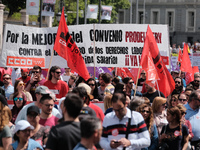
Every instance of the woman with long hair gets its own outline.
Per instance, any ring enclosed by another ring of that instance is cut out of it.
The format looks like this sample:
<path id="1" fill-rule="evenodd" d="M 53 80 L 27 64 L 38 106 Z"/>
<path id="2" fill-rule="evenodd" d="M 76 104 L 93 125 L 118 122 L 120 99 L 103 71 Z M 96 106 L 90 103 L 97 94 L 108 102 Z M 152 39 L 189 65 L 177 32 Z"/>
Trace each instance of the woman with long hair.
<path id="1" fill-rule="evenodd" d="M 174 94 L 173 96 L 172 94 L 170 101 L 169 99 L 169 103 L 168 103 L 170 108 L 178 105 L 178 97 L 179 95 L 178 94 Z"/>
<path id="2" fill-rule="evenodd" d="M 6 107 L 6 102 L 7 104 L 5 97 L 4 98 L 1 94 L 0 96 L 0 149 L 2 149 L 7 150 L 9 146 L 12 142 L 12 135 L 9 125 L 9 123 L 12 117 L 11 111 L 7 105 Z"/>
<path id="3" fill-rule="evenodd" d="M 98 87 L 96 82 L 95 79 L 91 78 L 90 78 L 86 81 L 86 85 L 87 84 L 90 86 L 91 90 L 91 94 L 92 94 L 94 98 L 94 99 L 92 100 L 96 102 L 99 101 L 98 91 Z"/>
<path id="4" fill-rule="evenodd" d="M 24 93 L 23 92 L 21 93 L 18 92 L 14 94 L 13 97 L 13 101 L 14 105 L 12 109 L 11 108 L 12 114 L 12 118 L 11 122 L 14 124 L 18 114 L 23 107 L 26 103 L 26 97 Z"/>
<path id="5" fill-rule="evenodd" d="M 167 123 L 166 105 L 166 100 L 167 102 L 166 98 L 160 97 L 155 97 L 152 104 L 152 108 L 154 117 L 154 121 L 156 125 L 158 132 L 159 137 L 161 132 L 163 126 L 167 124 L 168 122 Z"/>
<path id="6" fill-rule="evenodd" d="M 43 150 L 42 146 L 37 142 L 34 140 L 30 138 L 32 134 L 32 132 L 34 128 L 28 121 L 24 120 L 21 120 L 17 122 L 15 128 L 14 133 L 14 137 L 13 137 L 15 141 L 15 142 L 10 145 L 8 149 L 11 150 Z"/>
<path id="7" fill-rule="evenodd" d="M 166 149 L 173 150 L 186 150 L 188 146 L 189 136 L 188 130 L 187 126 L 183 125 L 182 123 L 182 119 L 181 112 L 178 107 L 174 106 L 176 107 L 174 107 L 167 109 L 167 116 L 168 124 L 162 128 L 160 140 L 160 143 L 165 143 L 165 146 L 169 148 Z"/>
<path id="8" fill-rule="evenodd" d="M 149 132 L 151 140 L 151 144 L 148 148 L 144 148 L 141 150 L 155 150 L 157 148 L 158 144 L 158 134 L 156 126 L 154 122 L 153 113 L 151 106 L 150 106 L 146 104 L 143 104 L 139 106 L 136 110 L 141 113 L 144 119 L 147 126 L 147 128 Z"/>
<path id="9" fill-rule="evenodd" d="M 17 92 L 18 93 L 23 94 L 26 98 L 27 101 L 33 101 L 31 94 L 27 91 L 25 89 L 25 83 L 21 80 L 16 80 L 14 86 L 14 93 L 10 95 L 9 100 L 12 100 L 14 96 L 14 94 L 15 96 Z"/>

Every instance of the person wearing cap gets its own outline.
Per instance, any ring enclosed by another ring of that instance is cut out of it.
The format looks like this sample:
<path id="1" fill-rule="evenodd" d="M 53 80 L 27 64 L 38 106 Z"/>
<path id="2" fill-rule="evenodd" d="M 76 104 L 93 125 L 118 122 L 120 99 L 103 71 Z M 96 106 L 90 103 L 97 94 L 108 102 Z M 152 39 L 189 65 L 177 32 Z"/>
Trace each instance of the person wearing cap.
<path id="1" fill-rule="evenodd" d="M 9 98 L 9 97 L 13 92 L 14 94 L 14 88 L 11 84 L 11 75 L 7 74 L 4 74 L 3 76 L 3 80 L 4 86 L 1 87 L 5 90 L 5 94 L 7 101 Z"/>
<path id="2" fill-rule="evenodd" d="M 30 106 L 27 110 L 27 121 L 34 127 L 31 138 L 38 142 L 39 142 L 42 147 L 45 147 L 48 136 L 50 129 L 50 127 L 41 125 L 40 123 L 39 125 L 40 117 L 40 109 L 36 106 Z"/>
<path id="3" fill-rule="evenodd" d="M 25 90 L 31 93 L 32 96 L 34 101 L 36 101 L 35 92 L 36 88 L 39 86 L 44 85 L 44 82 L 46 82 L 46 79 L 42 78 L 42 70 L 40 66 L 34 66 L 31 73 L 32 73 L 31 78 L 28 82 L 27 82 Z"/>
<path id="4" fill-rule="evenodd" d="M 28 68 L 21 68 L 21 77 L 20 77 L 15 80 L 22 80 L 25 84 L 32 78 L 29 76 L 29 72 Z"/>
<path id="5" fill-rule="evenodd" d="M 14 150 L 21 149 L 32 150 L 36 149 L 39 150 L 43 150 L 42 146 L 37 142 L 34 140 L 30 138 L 33 130 L 34 128 L 28 121 L 24 120 L 20 120 L 15 126 L 14 135 L 13 139 L 14 137 L 15 142 L 10 145 L 8 149 L 9 150 Z"/>
<path id="6" fill-rule="evenodd" d="M 39 123 L 44 126 L 48 126 L 51 127 L 56 125 L 59 118 L 58 118 L 53 115 L 52 114 L 52 110 L 54 106 L 54 102 L 53 98 L 49 95 L 44 95 L 40 100 L 40 106 L 41 110 L 40 119 Z"/>
<path id="7" fill-rule="evenodd" d="M 80 97 L 76 94 L 72 93 L 68 93 L 64 101 L 64 105 L 63 110 L 64 121 L 57 125 L 52 127 L 49 134 L 46 146 L 46 150 L 61 150 L 65 149 L 67 150 L 71 150 L 77 145 L 81 138 L 80 127 L 80 123 L 78 117 L 82 108 L 83 104 L 83 103 Z"/>
<path id="8" fill-rule="evenodd" d="M 86 99 L 86 103 L 89 107 L 95 111 L 97 118 L 99 118 L 103 123 L 104 116 L 105 116 L 101 108 L 98 106 L 90 102 L 91 99 L 93 99 L 93 95 L 91 95 L 91 87 L 84 83 L 79 83 L 78 87 L 82 87 L 85 88 L 86 92 L 87 95 L 86 95 L 84 99 Z"/>
<path id="9" fill-rule="evenodd" d="M 15 124 L 20 120 L 27 120 L 27 115 L 26 117 L 28 107 L 32 106 L 34 105 L 39 107 L 39 103 L 42 96 L 45 95 L 49 95 L 53 97 L 53 93 L 51 93 L 51 91 L 47 88 L 49 87 L 44 86 L 41 86 L 37 87 L 35 91 L 36 97 L 36 101 L 34 101 L 34 102 L 24 106 L 19 113 L 16 119 Z M 55 108 L 52 109 L 52 114 L 58 118 L 61 118 L 61 113 L 60 115 L 59 111 Z"/>
<path id="10" fill-rule="evenodd" d="M 56 96 L 56 98 L 60 98 L 59 99 L 63 97 L 65 97 L 68 92 L 69 88 L 66 82 L 61 80 L 60 81 L 61 72 L 61 68 L 57 66 L 52 66 L 49 73 L 49 79 L 43 84 L 46 86 L 50 89 L 50 91 L 54 93 Z"/>

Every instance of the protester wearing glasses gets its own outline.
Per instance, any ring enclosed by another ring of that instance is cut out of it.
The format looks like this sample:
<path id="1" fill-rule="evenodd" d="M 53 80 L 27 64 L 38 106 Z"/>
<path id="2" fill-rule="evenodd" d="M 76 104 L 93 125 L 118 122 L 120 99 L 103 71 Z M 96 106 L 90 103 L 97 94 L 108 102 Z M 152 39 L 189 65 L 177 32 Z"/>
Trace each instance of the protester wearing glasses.
<path id="1" fill-rule="evenodd" d="M 189 98 L 189 99 L 188 103 L 183 106 L 185 106 L 187 110 L 186 111 L 185 119 L 190 121 L 190 122 L 192 126 L 192 131 L 194 135 L 194 136 L 191 141 L 191 143 L 194 147 L 195 145 L 195 150 L 196 148 L 200 149 L 200 127 L 199 129 L 200 121 L 200 113 L 199 109 L 200 103 L 200 93 L 199 91 L 195 91 L 193 92 L 192 92 Z"/>
<path id="2" fill-rule="evenodd" d="M 32 74 L 31 73 L 31 77 L 30 81 L 27 82 L 25 90 L 31 93 L 33 100 L 36 101 L 35 91 L 37 87 L 43 85 L 46 80 L 47 79 L 42 78 L 42 70 L 40 66 L 34 66 L 31 72 Z"/>
<path id="3" fill-rule="evenodd" d="M 5 90 L 5 95 L 7 100 L 8 100 L 10 95 L 13 93 L 14 93 L 14 88 L 11 84 L 11 75 L 7 74 L 4 74 L 3 77 L 3 84 L 5 84 L 1 87 Z"/>
<path id="4" fill-rule="evenodd" d="M 31 78 L 29 75 L 29 69 L 27 68 L 21 68 L 21 77 L 20 77 L 15 80 L 21 80 L 26 84 Z"/>
<path id="5" fill-rule="evenodd" d="M 143 85 L 146 80 L 146 73 L 143 69 L 140 74 L 140 78 L 138 80 L 137 86 L 143 86 Z"/>
<path id="6" fill-rule="evenodd" d="M 199 89 L 200 83 L 199 85 L 200 81 L 200 73 L 195 73 L 194 76 L 194 81 L 190 82 L 187 86 L 188 87 L 194 88 L 192 89 L 195 90 Z"/>
<path id="7" fill-rule="evenodd" d="M 178 103 L 183 105 L 187 104 L 187 100 L 188 102 L 186 94 L 182 93 L 178 96 Z"/>
<path id="8" fill-rule="evenodd" d="M 156 125 L 158 132 L 159 137 L 163 126 L 167 124 L 168 123 L 167 120 L 166 116 L 167 118 L 166 108 L 167 104 L 166 106 L 166 100 L 167 102 L 166 98 L 161 97 L 157 97 L 153 100 L 152 107 L 152 108 L 154 116 L 154 121 Z"/>
<path id="9" fill-rule="evenodd" d="M 93 101 L 99 101 L 98 90 L 97 84 L 95 80 L 93 78 L 89 78 L 86 82 L 86 84 L 88 84 L 90 86 L 91 90 L 91 95 L 95 96 L 94 97 Z M 92 100 L 92 99 L 91 98 L 91 100 Z"/>
<path id="10" fill-rule="evenodd" d="M 61 68 L 57 66 L 52 66 L 49 72 L 49 76 L 48 80 L 43 84 L 48 87 L 50 91 L 54 93 L 56 96 L 56 98 L 61 99 L 59 98 L 65 97 L 68 92 L 69 88 L 66 82 L 61 80 L 60 81 L 61 72 Z"/>
<path id="11" fill-rule="evenodd" d="M 144 148 L 141 150 L 155 150 L 157 148 L 158 144 L 158 134 L 156 126 L 154 122 L 153 114 L 153 110 L 152 110 L 151 106 L 150 106 L 146 104 L 144 104 L 140 105 L 137 109 L 138 112 L 140 112 L 144 119 L 147 126 L 147 128 L 149 132 L 151 140 L 151 144 L 148 148 Z"/>
<path id="12" fill-rule="evenodd" d="M 24 120 L 20 120 L 16 125 L 15 127 L 14 134 L 14 138 L 15 142 L 10 145 L 8 149 L 9 150 L 26 150 L 24 149 L 29 150 L 43 150 L 42 146 L 37 142 L 34 140 L 30 138 L 32 134 L 32 132 L 34 128 L 32 125 L 30 125 L 28 121 Z"/>
<path id="13" fill-rule="evenodd" d="M 177 94 L 175 94 L 171 96 L 171 100 L 170 98 L 168 105 L 169 103 L 168 107 L 169 105 L 169 109 L 170 108 L 178 105 L 178 96 L 180 95 Z"/>
<path id="14" fill-rule="evenodd" d="M 183 83 L 181 77 L 177 77 L 174 79 L 175 83 L 175 89 L 173 90 L 172 95 L 175 94 L 179 94 L 183 92 Z"/>
<path id="15" fill-rule="evenodd" d="M 125 148 L 126 146 L 126 150 L 139 149 L 147 147 L 150 145 L 150 136 L 143 118 L 141 114 L 135 111 L 131 111 L 130 109 L 126 107 L 126 99 L 123 93 L 114 93 L 112 99 L 112 103 L 113 111 L 105 116 L 103 123 L 103 133 L 100 142 L 101 147 L 104 149 L 115 149 L 122 150 L 124 146 Z"/>
<path id="16" fill-rule="evenodd" d="M 26 95 L 25 96 L 27 101 L 33 101 L 31 94 L 25 90 L 24 91 L 25 85 L 25 83 L 21 80 L 16 80 L 14 86 L 14 93 L 10 95 L 9 100 L 12 100 L 14 95 L 14 94 L 18 93 Z"/>
<path id="17" fill-rule="evenodd" d="M 15 121 L 17 117 L 18 114 L 23 107 L 24 106 L 25 106 L 27 99 L 26 101 L 26 97 L 24 93 L 20 93 L 16 92 L 13 96 L 13 101 L 14 105 L 12 109 L 11 108 L 12 114 L 12 118 L 11 122 L 14 123 L 15 123 Z"/>

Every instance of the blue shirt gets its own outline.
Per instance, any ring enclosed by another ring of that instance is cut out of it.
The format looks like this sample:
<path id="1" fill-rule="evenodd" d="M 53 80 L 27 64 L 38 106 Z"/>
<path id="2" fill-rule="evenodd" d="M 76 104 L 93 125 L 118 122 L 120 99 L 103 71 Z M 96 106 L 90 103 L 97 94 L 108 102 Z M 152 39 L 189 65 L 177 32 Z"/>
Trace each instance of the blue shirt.
<path id="1" fill-rule="evenodd" d="M 14 94 L 14 87 L 11 85 L 9 85 L 6 90 L 4 86 L 1 87 L 5 90 L 5 95 L 8 101 L 10 96 L 13 92 Z"/>
<path id="2" fill-rule="evenodd" d="M 186 109 L 187 114 L 185 115 L 185 119 L 190 121 L 192 127 L 192 131 L 194 135 L 194 138 L 193 136 L 192 141 L 195 141 L 200 140 L 200 126 L 199 128 L 200 122 L 200 113 L 199 108 L 195 110 L 194 110 L 190 107 L 188 103 L 183 106 L 185 106 L 187 110 Z"/>

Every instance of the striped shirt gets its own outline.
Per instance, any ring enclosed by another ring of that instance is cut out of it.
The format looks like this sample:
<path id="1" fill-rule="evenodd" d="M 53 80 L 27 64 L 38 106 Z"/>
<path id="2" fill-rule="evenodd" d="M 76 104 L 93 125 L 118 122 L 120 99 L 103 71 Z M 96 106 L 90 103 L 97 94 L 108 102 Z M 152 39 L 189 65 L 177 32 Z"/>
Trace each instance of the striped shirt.
<path id="1" fill-rule="evenodd" d="M 149 133 L 147 129 L 146 125 L 142 116 L 140 113 L 133 111 L 132 112 L 132 119 L 131 117 L 131 113 L 130 109 L 127 108 L 127 112 L 125 116 L 120 121 L 118 118 L 115 114 L 115 112 L 113 111 L 105 116 L 103 123 L 103 133 L 100 142 L 101 147 L 105 149 L 105 150 L 109 150 L 113 148 L 110 147 L 110 141 L 114 139 L 115 140 L 120 140 L 121 138 L 125 138 L 126 131 L 128 122 L 128 119 L 131 118 L 131 124 L 128 137 L 131 143 L 131 146 L 127 147 L 126 150 L 138 150 L 142 148 L 148 147 L 150 144 L 150 140 Z M 116 149 L 118 150 L 122 150 L 123 148 L 124 147 L 120 146 Z"/>

